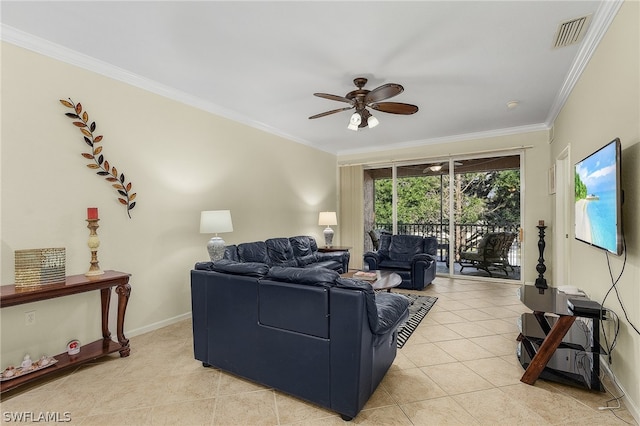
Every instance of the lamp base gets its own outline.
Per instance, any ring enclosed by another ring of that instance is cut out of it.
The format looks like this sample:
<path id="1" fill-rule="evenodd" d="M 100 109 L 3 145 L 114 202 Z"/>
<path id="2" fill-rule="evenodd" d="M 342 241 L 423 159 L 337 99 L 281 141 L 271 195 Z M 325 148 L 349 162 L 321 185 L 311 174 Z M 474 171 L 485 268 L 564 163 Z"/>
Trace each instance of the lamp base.
<path id="1" fill-rule="evenodd" d="M 331 247 L 332 245 L 333 238 L 334 234 L 334 232 L 330 226 L 327 226 L 327 227 L 323 232 L 324 237 L 325 241 L 325 246 L 327 247 Z"/>
<path id="2" fill-rule="evenodd" d="M 224 257 L 225 247 L 225 241 L 220 237 L 215 236 L 210 239 L 207 245 L 207 249 L 212 262 L 222 259 Z"/>

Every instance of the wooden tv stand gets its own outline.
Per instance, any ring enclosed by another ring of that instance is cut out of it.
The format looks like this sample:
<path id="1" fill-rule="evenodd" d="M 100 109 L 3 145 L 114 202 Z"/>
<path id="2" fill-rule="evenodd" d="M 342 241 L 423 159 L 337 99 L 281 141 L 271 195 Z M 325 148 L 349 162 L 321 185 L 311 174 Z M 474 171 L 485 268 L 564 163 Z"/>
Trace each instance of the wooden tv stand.
<path id="1" fill-rule="evenodd" d="M 96 290 L 100 290 L 101 302 L 102 339 L 81 346 L 79 354 L 70 356 L 65 352 L 54 356 L 59 361 L 52 366 L 8 380 L 0 382 L 0 392 L 5 392 L 24 384 L 54 373 L 86 363 L 111 353 L 119 352 L 121 357 L 129 356 L 130 352 L 129 341 L 125 336 L 123 330 L 126 309 L 131 290 L 129 282 L 130 274 L 116 271 L 108 270 L 102 275 L 87 277 L 83 275 L 66 276 L 65 283 L 49 284 L 32 288 L 17 288 L 13 285 L 0 286 L 0 308 L 8 307 Z M 109 329 L 108 317 L 111 295 L 111 290 L 114 286 L 118 295 L 117 316 L 117 342 L 112 339 Z"/>

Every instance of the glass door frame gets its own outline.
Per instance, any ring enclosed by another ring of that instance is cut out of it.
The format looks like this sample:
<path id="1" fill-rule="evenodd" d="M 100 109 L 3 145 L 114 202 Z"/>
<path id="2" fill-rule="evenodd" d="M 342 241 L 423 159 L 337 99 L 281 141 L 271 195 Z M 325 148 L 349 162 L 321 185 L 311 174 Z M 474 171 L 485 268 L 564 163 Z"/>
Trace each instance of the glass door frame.
<path id="1" fill-rule="evenodd" d="M 392 177 L 392 221 L 393 233 L 397 235 L 398 227 L 398 218 L 397 167 L 416 165 L 426 165 L 437 163 L 448 163 L 449 183 L 448 187 L 449 203 L 449 235 L 448 262 L 447 266 L 448 274 L 440 273 L 437 275 L 452 278 L 461 278 L 461 274 L 455 274 L 455 241 L 451 231 L 455 231 L 454 191 L 455 167 L 455 162 L 460 161 L 476 159 L 512 156 L 519 155 L 520 191 L 520 236 L 518 240 L 520 244 L 520 280 L 509 280 L 515 282 L 524 283 L 525 259 L 525 252 L 522 237 L 522 226 L 524 222 L 525 198 L 524 148 L 504 151 L 488 152 L 473 154 L 464 154 L 405 161 L 380 164 L 365 168 L 370 169 L 390 168 Z M 488 281 L 501 277 L 462 276 L 465 279 Z"/>

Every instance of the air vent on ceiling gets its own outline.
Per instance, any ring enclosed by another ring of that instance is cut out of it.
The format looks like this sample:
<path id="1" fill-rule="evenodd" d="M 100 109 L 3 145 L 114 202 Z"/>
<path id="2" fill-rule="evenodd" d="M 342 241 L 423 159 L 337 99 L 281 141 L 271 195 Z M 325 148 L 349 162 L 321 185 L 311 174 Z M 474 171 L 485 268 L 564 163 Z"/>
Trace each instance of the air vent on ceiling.
<path id="1" fill-rule="evenodd" d="M 560 24 L 557 31 L 554 41 L 554 48 L 559 48 L 579 43 L 582 39 L 588 27 L 591 18 L 591 14 L 585 16 L 569 20 Z"/>

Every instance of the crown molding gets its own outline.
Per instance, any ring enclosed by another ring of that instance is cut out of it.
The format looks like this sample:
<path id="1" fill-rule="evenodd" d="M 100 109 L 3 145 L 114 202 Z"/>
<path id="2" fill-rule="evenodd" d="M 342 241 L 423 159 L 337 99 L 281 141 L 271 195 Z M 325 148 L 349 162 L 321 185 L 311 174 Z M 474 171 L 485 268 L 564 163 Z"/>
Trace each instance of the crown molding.
<path id="1" fill-rule="evenodd" d="M 481 139 L 486 139 L 512 135 L 543 131 L 547 131 L 551 128 L 544 123 L 499 129 L 482 132 L 469 133 L 436 138 L 413 141 L 383 146 L 373 149 L 362 149 L 342 150 L 337 153 L 338 156 L 361 154 L 365 154 L 395 150 L 406 148 L 413 148 L 423 146 L 449 143 Z"/>
<path id="2" fill-rule="evenodd" d="M 313 147 L 310 142 L 282 132 L 263 123 L 251 120 L 237 112 L 188 94 L 105 62 L 95 58 L 78 52 L 4 24 L 0 24 L 0 40 L 51 58 L 107 77 L 199 109 L 295 142 Z"/>
<path id="3" fill-rule="evenodd" d="M 611 0 L 601 2 L 591 21 L 591 27 L 587 32 L 580 48 L 563 84 L 546 118 L 545 123 L 548 127 L 552 127 L 554 122 L 568 99 L 573 89 L 577 83 L 599 44 L 611 24 L 622 4 L 624 0 Z"/>

